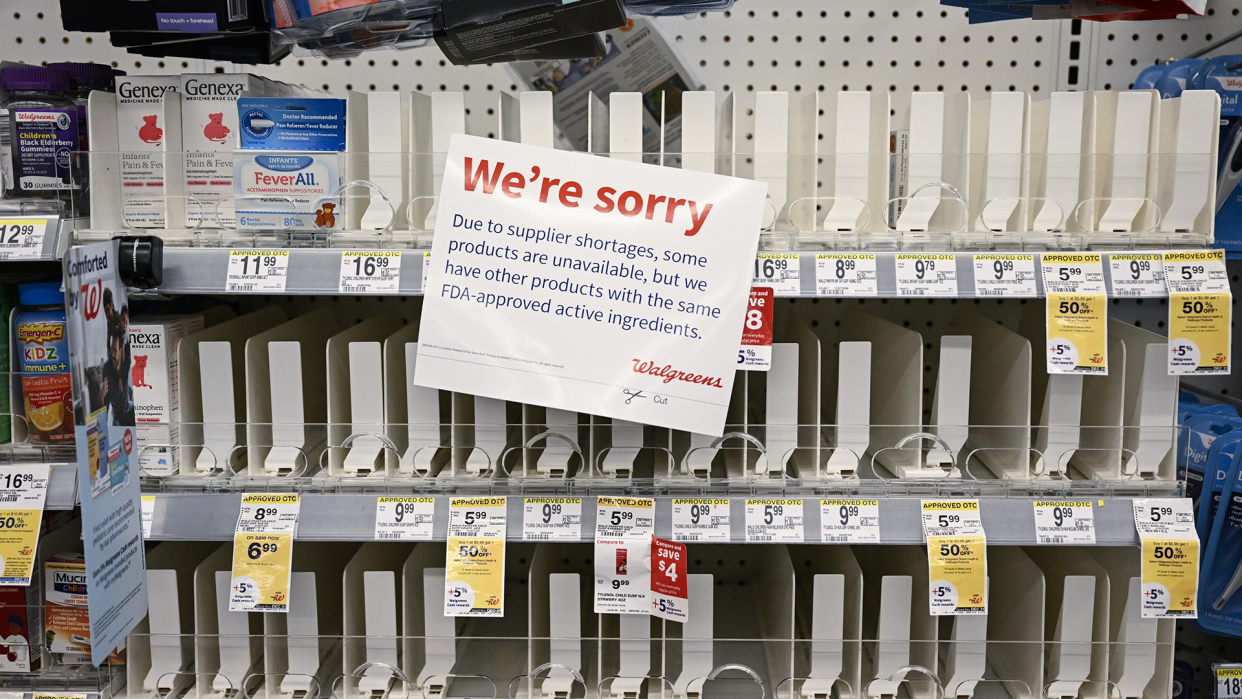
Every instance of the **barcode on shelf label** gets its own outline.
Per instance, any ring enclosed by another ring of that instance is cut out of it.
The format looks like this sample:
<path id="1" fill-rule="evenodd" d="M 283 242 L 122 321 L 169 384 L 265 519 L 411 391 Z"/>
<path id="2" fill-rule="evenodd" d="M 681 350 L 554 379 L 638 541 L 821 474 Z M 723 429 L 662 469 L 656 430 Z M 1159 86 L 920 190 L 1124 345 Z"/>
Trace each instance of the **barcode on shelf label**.
<path id="1" fill-rule="evenodd" d="M 800 265 L 800 256 L 796 253 L 762 253 L 757 255 L 755 262 L 752 286 L 765 286 L 772 287 L 776 294 L 784 296 L 797 295 L 801 294 Z"/>
<path id="2" fill-rule="evenodd" d="M 523 502 L 523 519 L 522 534 L 523 540 L 560 541 L 577 541 L 581 540 L 582 497 L 526 497 Z"/>
<path id="3" fill-rule="evenodd" d="M 1028 298 L 1037 297 L 1036 267 L 1035 254 L 977 254 L 973 256 L 975 290 L 976 296 Z"/>
<path id="4" fill-rule="evenodd" d="M 746 542 L 755 542 L 779 541 L 785 543 L 801 543 L 805 540 L 803 507 L 805 502 L 801 499 L 761 499 L 746 499 L 745 512 Z"/>
<path id="5" fill-rule="evenodd" d="M 425 541 L 433 539 L 433 523 L 435 504 L 435 497 L 377 497 L 374 540 Z"/>
<path id="6" fill-rule="evenodd" d="M 1138 297 L 1163 297 L 1167 295 L 1162 255 L 1158 253 L 1117 253 L 1109 255 L 1109 264 L 1112 296 L 1129 298 Z"/>
<path id="7" fill-rule="evenodd" d="M 284 293 L 286 286 L 290 253 L 286 250 L 231 250 L 226 275 L 226 293 Z"/>
<path id="8" fill-rule="evenodd" d="M 936 254 L 898 253 L 895 258 L 897 292 L 899 296 L 955 297 L 959 294 L 956 272 L 956 257 L 952 254 Z"/>
<path id="9" fill-rule="evenodd" d="M 399 289 L 402 256 L 399 251 L 343 251 L 340 258 L 339 293 L 378 294 L 396 294 Z"/>

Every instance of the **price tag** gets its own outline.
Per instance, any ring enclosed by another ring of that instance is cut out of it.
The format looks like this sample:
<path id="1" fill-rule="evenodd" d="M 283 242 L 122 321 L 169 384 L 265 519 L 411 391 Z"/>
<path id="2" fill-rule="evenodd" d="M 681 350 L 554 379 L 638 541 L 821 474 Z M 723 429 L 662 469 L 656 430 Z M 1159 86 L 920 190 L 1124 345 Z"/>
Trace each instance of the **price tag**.
<path id="1" fill-rule="evenodd" d="M 1041 259 L 1041 267 L 1045 290 L 1048 295 L 1057 294 L 1098 294 L 1102 295 L 1106 293 L 1101 256 L 1097 254 L 1087 254 L 1042 254 Z"/>
<path id="2" fill-rule="evenodd" d="M 1231 320 L 1232 298 L 1222 250 L 1164 253 L 1164 268 L 1170 290 L 1169 309 L 1169 373 L 1178 375 L 1195 374 L 1230 374 Z"/>
<path id="3" fill-rule="evenodd" d="M 446 553 L 446 581 L 444 615 L 448 617 L 504 617 L 504 564 L 507 509 L 506 497 L 453 497 L 450 501 L 450 512 Z"/>
<path id="4" fill-rule="evenodd" d="M 597 514 L 594 550 L 595 588 L 594 611 L 599 613 L 651 614 L 651 548 L 654 529 L 654 499 L 600 496 L 597 501 Z"/>
<path id="5" fill-rule="evenodd" d="M 0 219 L 0 260 L 38 259 L 43 256 L 44 240 L 48 229 L 58 224 L 58 217 L 32 217 L 15 219 Z"/>
<path id="6" fill-rule="evenodd" d="M 88 694 L 84 693 L 52 692 L 34 692 L 31 699 L 87 699 Z"/>
<path id="7" fill-rule="evenodd" d="M 526 541 L 577 541 L 581 540 L 582 510 L 582 498 L 558 497 L 529 497 L 524 499 L 524 508 L 522 538 Z"/>
<path id="8" fill-rule="evenodd" d="M 433 522 L 435 503 L 434 497 L 377 497 L 374 538 L 377 541 L 429 541 L 433 539 Z"/>
<path id="9" fill-rule="evenodd" d="M 142 526 L 143 538 L 150 539 L 152 532 L 156 496 L 152 495 L 142 495 L 140 498 L 140 514 Z"/>
<path id="10" fill-rule="evenodd" d="M 348 294 L 395 294 L 399 291 L 401 262 L 402 258 L 400 251 L 343 251 L 341 255 L 341 263 L 339 281 L 339 293 Z"/>
<path id="11" fill-rule="evenodd" d="M 652 537 L 652 556 L 655 566 L 651 579 L 651 614 L 658 617 L 683 623 L 688 621 L 688 611 L 687 548 L 684 544 L 676 543 Z"/>
<path id="12" fill-rule="evenodd" d="M 1116 253 L 1109 255 L 1109 261 L 1111 284 L 1111 295 L 1116 298 L 1155 297 L 1167 297 L 1164 268 L 1161 253 Z"/>
<path id="13" fill-rule="evenodd" d="M 730 521 L 730 501 L 726 498 L 673 498 L 672 503 L 672 536 L 675 541 L 696 542 L 727 542 L 731 540 Z"/>
<path id="14" fill-rule="evenodd" d="M 817 295 L 824 296 L 863 297 L 876 296 L 878 292 L 876 254 L 821 253 L 816 255 L 816 285 Z"/>
<path id="15" fill-rule="evenodd" d="M 283 293 L 286 287 L 289 259 L 289 250 L 231 250 L 230 254 L 226 279 L 226 293 Z"/>
<path id="16" fill-rule="evenodd" d="M 1151 498 L 1132 500 L 1136 529 L 1142 542 L 1141 576 L 1142 618 L 1197 618 L 1197 596 L 1200 544 L 1195 528 L 1190 498 Z"/>
<path id="17" fill-rule="evenodd" d="M 49 476 L 49 465 L 45 463 L 11 464 L 0 468 L 0 547 L 0 586 L 30 586 Z"/>
<path id="18" fill-rule="evenodd" d="M 1046 303 L 1046 371 L 1050 374 L 1084 374 L 1107 375 L 1107 300 L 1105 294 L 1074 294 L 1048 293 Z"/>
<path id="19" fill-rule="evenodd" d="M 431 288 L 431 277 L 432 273 L 431 260 L 431 251 L 423 251 L 422 270 L 422 283 L 421 290 L 425 293 L 428 288 Z"/>
<path id="20" fill-rule="evenodd" d="M 738 358 L 738 370 L 768 371 L 771 365 L 775 292 L 771 287 L 751 287 Z"/>
<path id="21" fill-rule="evenodd" d="M 292 541 L 296 533 L 301 498 L 295 494 L 247 494 L 243 496 L 235 531 L 229 611 L 288 612 L 292 551 Z"/>
<path id="22" fill-rule="evenodd" d="M 922 505 L 922 524 L 928 547 L 930 590 L 929 604 L 931 615 L 987 614 L 987 577 L 986 542 L 977 500 L 923 500 Z"/>
<path id="23" fill-rule="evenodd" d="M 1035 254 L 977 254 L 973 255 L 975 290 L 976 297 L 1030 298 L 1039 296 L 1036 278 Z"/>
<path id="24" fill-rule="evenodd" d="M 800 499 L 747 499 L 745 505 L 746 542 L 802 543 L 805 538 L 803 512 L 804 501 Z"/>
<path id="25" fill-rule="evenodd" d="M 896 273 L 896 286 L 898 296 L 955 297 L 959 294 L 956 275 L 956 259 L 954 254 L 934 254 L 900 253 L 895 257 Z"/>
<path id="26" fill-rule="evenodd" d="M 1216 686 L 1215 699 L 1242 699 L 1242 664 L 1214 664 L 1213 668 L 1216 679 Z"/>
<path id="27" fill-rule="evenodd" d="M 821 541 L 825 543 L 880 543 L 880 537 L 878 500 L 835 500 L 825 499 L 820 501 Z"/>
<path id="28" fill-rule="evenodd" d="M 1093 509 L 1091 501 L 1034 501 L 1035 526 L 1038 545 L 1072 544 L 1094 545 L 1096 541 Z"/>
<path id="29" fill-rule="evenodd" d="M 776 294 L 783 296 L 796 296 L 801 294 L 800 265 L 800 256 L 796 253 L 759 253 L 756 258 L 752 285 L 772 287 Z"/>

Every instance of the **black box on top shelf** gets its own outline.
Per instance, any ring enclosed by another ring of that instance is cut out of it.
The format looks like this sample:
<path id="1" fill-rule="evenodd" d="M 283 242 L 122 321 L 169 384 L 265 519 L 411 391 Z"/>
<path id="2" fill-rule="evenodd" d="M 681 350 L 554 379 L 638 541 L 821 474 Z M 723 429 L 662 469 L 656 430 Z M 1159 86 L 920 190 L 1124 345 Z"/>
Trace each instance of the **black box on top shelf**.
<path id="1" fill-rule="evenodd" d="M 263 31 L 269 27 L 266 0 L 60 0 L 62 24 L 65 30 L 94 32 L 115 31 L 166 31 L 187 33 Z"/>
<path id="2" fill-rule="evenodd" d="M 187 38 L 183 35 L 164 32 L 110 32 L 110 38 L 113 46 L 127 49 L 129 53 L 152 57 L 172 57 L 202 59 L 247 64 L 273 64 L 289 54 L 292 46 L 275 43 L 270 32 L 261 32 L 236 36 L 224 36 L 216 35 L 200 38 Z"/>

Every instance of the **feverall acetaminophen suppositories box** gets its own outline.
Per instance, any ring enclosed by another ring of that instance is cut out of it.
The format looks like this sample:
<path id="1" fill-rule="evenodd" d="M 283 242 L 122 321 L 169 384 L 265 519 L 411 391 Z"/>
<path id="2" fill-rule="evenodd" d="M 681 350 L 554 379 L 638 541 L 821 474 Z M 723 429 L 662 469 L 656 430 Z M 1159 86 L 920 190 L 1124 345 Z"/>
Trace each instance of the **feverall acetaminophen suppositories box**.
<path id="1" fill-rule="evenodd" d="M 164 115 L 162 100 L 166 91 L 179 91 L 181 80 L 180 75 L 164 76 L 117 76 L 116 82 L 118 145 L 120 151 L 123 205 L 122 216 L 129 225 L 141 228 L 162 228 L 165 224 L 165 157 L 162 152 L 165 132 L 168 125 L 163 123 Z"/>
<path id="2" fill-rule="evenodd" d="M 187 201 L 186 213 L 188 224 L 193 225 L 201 218 L 203 227 L 235 228 L 234 207 L 231 202 L 233 195 L 233 151 L 239 144 L 239 127 L 237 101 L 243 96 L 274 96 L 280 92 L 280 84 L 258 76 L 246 74 L 209 73 L 205 74 L 185 74 L 181 76 L 183 146 L 185 150 L 185 195 L 193 199 Z"/>

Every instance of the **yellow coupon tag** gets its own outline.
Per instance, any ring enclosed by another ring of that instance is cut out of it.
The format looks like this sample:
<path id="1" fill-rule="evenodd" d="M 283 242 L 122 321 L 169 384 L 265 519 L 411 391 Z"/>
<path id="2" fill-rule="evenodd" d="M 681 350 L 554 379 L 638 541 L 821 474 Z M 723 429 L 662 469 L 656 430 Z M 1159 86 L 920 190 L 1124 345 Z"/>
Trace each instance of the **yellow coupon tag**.
<path id="1" fill-rule="evenodd" d="M 929 606 L 931 615 L 954 615 L 987 614 L 987 575 L 986 542 L 977 500 L 924 500 L 922 504 L 922 523 L 928 547 L 929 575 L 930 586 Z"/>
<path id="2" fill-rule="evenodd" d="M 229 611 L 287 612 L 289 607 L 289 594 L 291 574 L 292 547 L 300 506 L 300 497 L 295 494 L 248 494 L 243 496 L 235 533 Z"/>
<path id="3" fill-rule="evenodd" d="M 1102 294 L 1071 294 L 1049 293 L 1047 297 L 1047 373 L 1052 374 L 1090 374 L 1107 375 L 1107 309 L 1106 296 Z"/>
<path id="4" fill-rule="evenodd" d="M 504 564 L 507 515 L 506 511 L 507 501 L 506 497 L 455 497 L 450 499 L 450 514 L 446 555 L 446 581 L 444 611 L 445 616 L 486 617 L 504 617 Z"/>
<path id="5" fill-rule="evenodd" d="M 1196 618 L 1199 563 L 1199 540 L 1196 534 L 1190 498 L 1153 498 L 1132 500 L 1136 528 L 1142 541 L 1141 576 L 1141 613 L 1143 618 Z"/>
<path id="6" fill-rule="evenodd" d="M 1169 370 L 1171 374 L 1228 374 L 1230 370 L 1229 351 L 1231 340 L 1231 294 L 1227 292 L 1170 294 L 1169 341 Z"/>
<path id="7" fill-rule="evenodd" d="M 6 507 L 0 510 L 0 585 L 13 586 L 30 586 L 49 475 L 49 465 L 40 463 L 10 465 L 0 467 L 0 500 Z"/>

